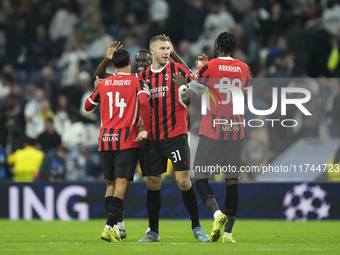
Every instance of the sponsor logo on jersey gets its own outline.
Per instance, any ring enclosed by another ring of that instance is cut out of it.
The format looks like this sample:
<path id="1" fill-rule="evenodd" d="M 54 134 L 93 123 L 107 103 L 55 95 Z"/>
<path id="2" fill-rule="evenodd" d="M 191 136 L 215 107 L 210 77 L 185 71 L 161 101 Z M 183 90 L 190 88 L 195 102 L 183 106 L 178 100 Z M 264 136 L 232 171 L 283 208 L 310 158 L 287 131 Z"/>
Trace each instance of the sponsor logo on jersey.
<path id="1" fill-rule="evenodd" d="M 160 86 L 162 87 L 153 88 L 150 90 L 151 94 L 151 97 L 152 99 L 164 97 L 167 90 L 168 92 L 169 88 L 166 86 Z"/>
<path id="2" fill-rule="evenodd" d="M 103 143 L 104 142 L 119 141 L 119 134 L 104 134 L 102 138 Z"/>

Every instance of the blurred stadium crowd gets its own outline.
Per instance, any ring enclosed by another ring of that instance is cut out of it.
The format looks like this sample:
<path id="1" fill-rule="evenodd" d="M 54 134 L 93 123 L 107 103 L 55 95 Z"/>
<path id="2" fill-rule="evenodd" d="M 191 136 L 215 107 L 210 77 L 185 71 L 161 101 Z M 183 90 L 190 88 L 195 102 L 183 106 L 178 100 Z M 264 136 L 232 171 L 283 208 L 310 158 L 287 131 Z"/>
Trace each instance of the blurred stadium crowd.
<path id="1" fill-rule="evenodd" d="M 0 179 L 11 179 L 16 170 L 30 165 L 34 160 L 41 168 L 35 179 L 54 181 L 76 181 L 101 179 L 101 169 L 97 146 L 100 121 L 98 110 L 86 113 L 83 106 L 93 87 L 93 73 L 104 57 L 109 44 L 115 40 L 122 42 L 133 58 L 137 50 L 148 47 L 148 40 L 159 33 L 169 35 L 179 56 L 195 71 L 195 61 L 198 55 L 206 54 L 210 59 L 214 57 L 213 46 L 215 38 L 223 31 L 233 32 L 238 42 L 238 51 L 234 57 L 246 62 L 251 68 L 254 78 L 287 78 L 291 87 L 305 87 L 312 92 L 312 99 L 307 108 L 313 113 L 313 117 L 299 116 L 295 108 L 288 112 L 290 116 L 300 119 L 300 125 L 292 130 L 278 126 L 274 128 L 263 127 L 249 130 L 244 146 L 244 164 L 267 164 L 300 137 L 340 137 L 340 84 L 336 77 L 340 76 L 339 54 L 340 32 L 340 0 L 284 0 L 280 1 L 262 0 L 95 0 L 0 0 Z M 257 91 L 253 106 L 258 109 L 269 109 L 271 105 L 272 91 L 270 84 Z M 281 119 L 279 110 L 270 117 Z M 198 123 L 191 123 L 191 129 L 197 129 Z M 190 109 L 191 114 L 200 114 L 194 109 Z M 23 180 L 18 173 L 16 181 Z M 36 142 L 39 150 L 33 149 Z"/>

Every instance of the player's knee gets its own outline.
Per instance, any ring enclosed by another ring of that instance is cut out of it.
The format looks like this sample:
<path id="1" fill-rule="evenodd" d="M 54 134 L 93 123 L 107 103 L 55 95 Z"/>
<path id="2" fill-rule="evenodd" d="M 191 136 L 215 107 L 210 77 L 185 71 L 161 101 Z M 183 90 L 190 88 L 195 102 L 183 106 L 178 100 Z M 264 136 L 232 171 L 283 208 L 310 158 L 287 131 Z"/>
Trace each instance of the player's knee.
<path id="1" fill-rule="evenodd" d="M 107 187 L 111 187 L 114 186 L 114 180 L 112 180 L 106 179 L 106 185 Z"/>
<path id="2" fill-rule="evenodd" d="M 147 188 L 150 190 L 160 190 L 161 186 L 161 179 L 156 177 L 152 178 L 154 177 L 148 177 L 147 180 Z"/>
<path id="3" fill-rule="evenodd" d="M 189 190 L 192 184 L 191 183 L 190 179 L 186 178 L 180 178 L 182 179 L 178 179 L 177 181 L 178 187 L 181 189 L 179 190 L 185 191 Z"/>

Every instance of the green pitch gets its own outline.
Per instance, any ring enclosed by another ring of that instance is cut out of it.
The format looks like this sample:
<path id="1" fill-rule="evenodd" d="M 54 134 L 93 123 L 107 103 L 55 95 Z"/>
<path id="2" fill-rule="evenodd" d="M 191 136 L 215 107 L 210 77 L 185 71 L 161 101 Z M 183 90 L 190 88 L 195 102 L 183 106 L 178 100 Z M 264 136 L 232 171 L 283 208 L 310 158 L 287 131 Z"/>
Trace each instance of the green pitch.
<path id="1" fill-rule="evenodd" d="M 110 243 L 100 240 L 100 234 L 105 224 L 105 220 L 93 220 L 86 222 L 73 221 L 69 222 L 17 221 L 0 220 L 0 255 L 12 254 L 39 255 L 69 254 L 74 255 L 78 254 L 85 255 L 89 254 L 110 255 L 125 255 L 136 254 L 140 255 L 149 254 L 153 255 L 182 254 L 194 255 L 199 254 L 292 254 L 340 254 L 340 221 L 326 221 L 318 222 L 312 221 L 304 223 L 263 220 L 238 220 L 235 225 L 233 236 L 237 244 L 222 244 L 221 239 L 216 243 L 199 243 L 192 235 L 189 221 L 179 220 L 161 220 L 160 224 L 161 242 L 157 243 L 140 244 L 135 242 L 144 237 L 147 224 L 147 220 L 137 220 L 127 219 L 125 223 L 127 231 L 127 239 L 119 243 Z M 205 220 L 201 221 L 203 229 L 210 235 L 212 221 Z"/>

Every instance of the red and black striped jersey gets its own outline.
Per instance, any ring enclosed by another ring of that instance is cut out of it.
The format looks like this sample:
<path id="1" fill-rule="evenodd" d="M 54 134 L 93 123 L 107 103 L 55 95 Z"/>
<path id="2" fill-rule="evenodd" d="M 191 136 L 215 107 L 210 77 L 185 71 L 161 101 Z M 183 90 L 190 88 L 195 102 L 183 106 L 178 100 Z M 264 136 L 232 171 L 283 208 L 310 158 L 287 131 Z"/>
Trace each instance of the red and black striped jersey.
<path id="1" fill-rule="evenodd" d="M 221 102 L 216 99 L 216 103 L 212 100 L 208 94 L 205 94 L 207 102 L 207 110 L 206 115 L 202 115 L 202 119 L 199 131 L 199 135 L 203 135 L 216 140 L 238 140 L 244 138 L 244 128 L 245 126 L 244 115 L 233 115 L 233 96 L 229 89 L 226 88 L 225 85 L 230 85 L 238 87 L 244 94 L 244 88 L 251 86 L 252 75 L 248 65 L 239 60 L 228 57 L 218 57 L 220 58 L 213 59 L 203 64 L 197 71 L 195 76 L 199 81 L 208 85 L 208 89 L 214 96 L 213 89 L 220 95 Z"/>
<path id="2" fill-rule="evenodd" d="M 101 125 L 99 139 L 99 151 L 116 150 L 123 150 L 131 148 L 139 148 L 139 144 L 133 142 L 137 136 L 137 127 L 138 95 L 141 93 L 149 93 L 147 86 L 138 78 L 132 75 L 124 73 L 117 73 L 117 74 L 101 81 L 100 85 L 96 87 L 94 91 L 88 99 L 89 102 L 93 105 L 97 105 L 101 103 L 100 115 L 102 124 Z"/>
<path id="3" fill-rule="evenodd" d="M 139 77 L 149 86 L 150 96 L 150 102 L 151 114 L 150 119 L 151 137 L 148 137 L 152 140 L 157 140 L 170 138 L 187 133 L 187 111 L 186 106 L 179 95 L 179 91 L 173 79 L 173 73 L 181 73 L 184 77 L 186 73 L 191 80 L 192 76 L 191 74 L 183 65 L 170 61 L 161 69 L 155 70 L 150 66 L 139 73 Z"/>

